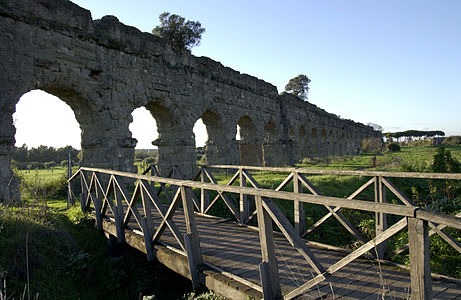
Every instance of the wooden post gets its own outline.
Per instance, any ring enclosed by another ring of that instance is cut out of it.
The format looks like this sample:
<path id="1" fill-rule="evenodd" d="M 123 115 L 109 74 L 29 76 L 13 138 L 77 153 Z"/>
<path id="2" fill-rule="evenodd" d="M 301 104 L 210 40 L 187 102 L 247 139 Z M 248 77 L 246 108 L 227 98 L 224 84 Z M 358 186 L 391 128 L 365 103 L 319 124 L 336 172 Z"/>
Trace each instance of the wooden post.
<path id="1" fill-rule="evenodd" d="M 209 196 L 207 190 L 203 188 L 201 188 L 200 210 L 201 213 L 205 213 L 206 209 L 208 208 L 209 202 Z M 205 183 L 206 181 L 206 175 L 204 171 L 202 165 L 200 168 L 200 173 L 201 183 Z"/>
<path id="2" fill-rule="evenodd" d="M 141 221 L 142 230 L 146 249 L 147 257 L 148 261 L 152 261 L 154 257 L 153 253 L 152 242 L 152 230 L 149 228 L 147 218 L 142 218 Z"/>
<path id="3" fill-rule="evenodd" d="M 411 291 L 411 299 L 414 300 L 432 299 L 432 282 L 430 268 L 430 255 L 429 246 L 428 225 L 427 221 L 408 217 L 408 224 L 409 247 L 410 261 Z"/>
<path id="4" fill-rule="evenodd" d="M 139 186 L 141 199 L 144 213 L 144 217 L 142 219 L 142 228 L 144 239 L 148 260 L 152 261 L 154 257 L 153 253 L 152 242 L 153 234 L 154 230 L 153 225 L 153 221 L 151 207 L 151 203 L 147 197 L 145 197 L 145 189 L 147 189 L 143 181 L 139 181 Z"/>
<path id="5" fill-rule="evenodd" d="M 294 201 L 294 223 L 295 231 L 300 235 L 304 234 L 305 228 L 305 213 L 303 205 L 303 202 L 298 201 Z M 298 173 L 297 171 L 293 171 L 293 192 L 296 193 L 302 193 L 302 185 L 298 177 Z"/>
<path id="6" fill-rule="evenodd" d="M 200 284 L 199 279 L 198 266 L 202 265 L 203 261 L 200 247 L 200 243 L 196 223 L 194 212 L 194 207 L 191 193 L 192 193 L 191 187 L 180 186 L 182 201 L 184 212 L 185 220 L 187 231 L 185 238 L 186 249 L 191 275 L 192 283 L 194 288 L 197 288 Z"/>
<path id="7" fill-rule="evenodd" d="M 375 176 L 374 186 L 375 196 L 375 202 L 380 203 L 387 203 L 386 196 L 386 190 L 381 176 Z M 387 214 L 379 212 L 375 212 L 375 228 L 376 236 L 382 233 L 387 229 Z M 379 259 L 383 259 L 387 251 L 387 240 L 376 246 L 377 258 Z"/>
<path id="8" fill-rule="evenodd" d="M 239 207 L 240 213 L 240 223 L 244 225 L 247 221 L 249 217 L 249 210 L 250 212 L 249 202 L 246 194 L 242 193 L 240 193 Z M 246 181 L 246 177 L 244 176 L 242 168 L 240 168 L 239 171 L 239 177 L 240 187 L 245 187 L 247 186 Z"/>
<path id="9" fill-rule="evenodd" d="M 125 240 L 125 233 L 123 223 L 124 213 L 121 194 L 118 188 L 114 184 L 114 192 L 116 203 L 116 218 L 115 216 L 116 224 L 117 242 L 122 244 Z"/>
<path id="10" fill-rule="evenodd" d="M 67 209 L 69 209 L 72 201 L 72 197 L 71 184 L 72 183 L 68 182 L 67 197 Z M 69 151 L 68 155 L 67 172 L 67 179 L 70 179 L 72 176 L 72 167 L 70 153 Z"/>
<path id="11" fill-rule="evenodd" d="M 264 210 L 261 196 L 255 196 L 255 200 L 257 212 L 258 228 L 262 258 L 262 262 L 263 266 L 260 268 L 264 299 L 276 299 L 281 298 L 281 288 L 278 273 L 278 269 L 274 246 L 272 222 L 270 215 Z M 264 294 L 264 292 L 269 293 L 271 294 Z"/>
<path id="12" fill-rule="evenodd" d="M 93 204 L 94 204 L 96 220 L 96 224 L 97 230 L 102 230 L 102 218 L 101 214 L 102 204 L 101 198 L 98 196 L 96 196 L 92 199 L 94 199 Z"/>

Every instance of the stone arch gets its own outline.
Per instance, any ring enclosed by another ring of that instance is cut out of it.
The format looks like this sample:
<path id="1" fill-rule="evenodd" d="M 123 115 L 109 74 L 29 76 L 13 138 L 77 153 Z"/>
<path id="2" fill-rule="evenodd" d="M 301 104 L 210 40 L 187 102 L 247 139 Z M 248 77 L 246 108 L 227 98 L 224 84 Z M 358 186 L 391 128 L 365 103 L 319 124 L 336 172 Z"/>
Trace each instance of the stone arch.
<path id="1" fill-rule="evenodd" d="M 279 154 L 281 150 L 279 143 L 277 143 L 278 138 L 277 133 L 278 135 L 277 125 L 273 120 L 269 120 L 264 126 L 263 139 L 263 162 L 264 166 L 275 166 L 279 165 L 278 159 L 280 156 Z"/>
<path id="2" fill-rule="evenodd" d="M 254 123 L 252 118 L 247 115 L 243 115 L 237 122 L 238 127 L 239 125 L 240 140 L 238 141 L 239 153 L 239 160 L 241 165 L 261 165 L 262 161 L 262 149 L 260 140 L 257 135 L 257 129 Z"/>
<path id="3" fill-rule="evenodd" d="M 205 145 L 206 164 L 230 164 L 230 152 L 228 140 L 229 131 L 225 124 L 222 114 L 219 114 L 212 110 L 206 109 L 197 120 L 201 118 L 206 128 L 208 138 Z"/>
<path id="4" fill-rule="evenodd" d="M 277 127 L 275 123 L 271 120 L 268 122 L 267 122 L 264 128 L 264 143 L 272 143 L 276 141 L 277 137 Z"/>
<path id="5" fill-rule="evenodd" d="M 195 159 L 195 144 L 194 135 L 192 130 L 193 124 L 189 118 L 185 117 L 183 113 L 173 106 L 169 105 L 169 103 L 162 98 L 155 98 L 148 102 L 145 106 L 154 118 L 157 124 L 158 138 L 151 143 L 158 147 L 157 162 L 161 175 L 167 175 L 172 166 L 176 166 L 184 178 L 190 178 L 193 174 L 196 162 Z"/>
<path id="6" fill-rule="evenodd" d="M 112 127 L 108 124 L 101 124 L 101 120 L 105 119 L 104 113 L 96 111 L 94 106 L 79 90 L 77 86 L 72 89 L 68 86 L 53 82 L 44 74 L 39 75 L 40 80 L 34 78 L 26 73 L 22 75 L 27 79 L 20 83 L 16 82 L 7 84 L 9 90 L 1 90 L 3 101 L 1 105 L 0 116 L 0 163 L 0 199 L 19 199 L 19 182 L 10 182 L 12 178 L 13 173 L 10 167 L 10 163 L 15 149 L 15 135 L 16 129 L 13 122 L 13 115 L 16 110 L 16 105 L 24 94 L 33 90 L 41 90 L 56 97 L 70 107 L 73 112 L 81 130 L 80 139 L 80 143 L 82 154 L 80 165 L 87 166 L 127 170 L 132 171 L 120 157 L 127 153 L 113 153 L 109 157 L 107 149 L 112 146 L 111 144 L 120 142 L 116 139 L 111 140 L 104 138 L 107 134 L 105 130 Z M 95 117 L 96 113 L 100 113 L 100 118 Z"/>
<path id="7" fill-rule="evenodd" d="M 306 127 L 303 125 L 301 125 L 298 130 L 298 150 L 299 156 L 296 160 L 300 160 L 308 156 L 309 151 L 308 147 L 309 147 L 308 143 L 308 139 Z"/>

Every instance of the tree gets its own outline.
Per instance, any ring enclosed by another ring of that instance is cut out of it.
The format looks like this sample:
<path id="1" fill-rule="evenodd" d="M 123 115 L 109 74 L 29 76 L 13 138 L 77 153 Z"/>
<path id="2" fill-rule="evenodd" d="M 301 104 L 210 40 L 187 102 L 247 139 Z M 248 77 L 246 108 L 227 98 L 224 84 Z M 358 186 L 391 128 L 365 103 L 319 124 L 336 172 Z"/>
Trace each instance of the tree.
<path id="1" fill-rule="evenodd" d="M 186 49 L 190 50 L 191 48 L 200 44 L 202 34 L 205 32 L 205 29 L 201 27 L 201 23 L 194 21 L 186 21 L 185 18 L 175 14 L 171 14 L 167 12 L 163 12 L 159 17 L 161 25 L 156 26 L 152 31 L 153 34 L 158 36 L 164 39 L 170 43 L 173 49 L 180 51 L 181 50 Z"/>
<path id="2" fill-rule="evenodd" d="M 377 124 L 373 123 L 368 123 L 365 125 L 372 127 L 374 127 L 372 128 L 376 131 L 380 131 L 381 132 L 383 131 L 383 127 Z"/>
<path id="3" fill-rule="evenodd" d="M 304 100 L 308 99 L 309 86 L 307 85 L 312 81 L 305 75 L 301 74 L 289 80 L 288 84 L 285 87 L 285 91 L 291 93 L 300 98 Z"/>

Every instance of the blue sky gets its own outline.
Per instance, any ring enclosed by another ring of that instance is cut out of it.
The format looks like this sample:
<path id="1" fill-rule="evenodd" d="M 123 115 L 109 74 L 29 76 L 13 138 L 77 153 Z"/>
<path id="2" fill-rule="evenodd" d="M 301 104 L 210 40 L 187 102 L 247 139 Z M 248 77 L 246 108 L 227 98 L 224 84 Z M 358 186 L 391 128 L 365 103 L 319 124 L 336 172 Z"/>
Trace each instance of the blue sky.
<path id="1" fill-rule="evenodd" d="M 448 135 L 461 134 L 461 127 L 458 121 L 461 111 L 461 1 L 455 0 L 408 0 L 366 1 L 352 0 L 296 1 L 292 0 L 278 1 L 191 1 L 179 0 L 157 1 L 135 0 L 130 1 L 86 0 L 76 0 L 77 4 L 90 10 L 94 20 L 106 15 L 115 15 L 122 22 L 149 33 L 158 23 L 158 15 L 166 11 L 178 14 L 190 20 L 199 21 L 206 30 L 200 46 L 193 48 L 192 53 L 197 56 L 207 56 L 243 73 L 247 73 L 273 84 L 282 92 L 289 79 L 299 74 L 305 74 L 311 79 L 309 101 L 326 110 L 342 117 L 364 123 L 372 122 L 383 126 L 385 131 L 397 131 L 410 129 L 431 130 L 444 130 Z"/>

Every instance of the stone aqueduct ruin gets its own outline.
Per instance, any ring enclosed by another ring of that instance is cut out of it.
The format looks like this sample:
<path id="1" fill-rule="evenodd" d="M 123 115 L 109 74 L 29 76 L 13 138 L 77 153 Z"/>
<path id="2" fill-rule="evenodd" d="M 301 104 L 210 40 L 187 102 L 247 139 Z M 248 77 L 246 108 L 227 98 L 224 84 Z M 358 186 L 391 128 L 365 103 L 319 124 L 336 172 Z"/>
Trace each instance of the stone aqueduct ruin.
<path id="1" fill-rule="evenodd" d="M 242 74 L 206 57 L 196 57 L 188 53 L 175 53 L 157 37 L 121 23 L 112 15 L 93 21 L 90 12 L 68 1 L 60 0 L 1 0 L 0 5 L 0 27 L 0 199 L 10 197 L 17 192 L 18 183 L 13 180 L 10 163 L 15 147 L 15 129 L 12 118 L 16 104 L 24 93 L 34 89 L 40 89 L 57 96 L 72 108 L 81 130 L 82 165 L 133 172 L 134 150 L 136 142 L 129 129 L 133 110 L 145 106 L 157 121 L 159 137 L 154 143 L 158 146 L 160 163 L 177 165 L 185 177 L 190 176 L 195 166 L 195 142 L 193 126 L 200 117 L 205 124 L 209 138 L 206 145 L 207 162 L 213 164 L 244 164 L 269 166 L 288 165 L 306 156 L 343 155 L 358 152 L 362 138 L 381 136 L 370 127 L 348 120 L 343 120 L 289 94 L 279 95 L 275 86 L 246 74 Z M 235 141 L 237 124 L 240 128 L 241 141 Z"/>

